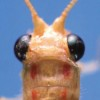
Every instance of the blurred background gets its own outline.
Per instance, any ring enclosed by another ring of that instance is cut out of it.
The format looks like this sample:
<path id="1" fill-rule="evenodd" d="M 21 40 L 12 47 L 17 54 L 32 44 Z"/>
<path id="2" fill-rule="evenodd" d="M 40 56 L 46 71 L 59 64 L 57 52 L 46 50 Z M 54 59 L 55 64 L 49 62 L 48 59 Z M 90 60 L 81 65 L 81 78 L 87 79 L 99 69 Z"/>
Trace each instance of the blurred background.
<path id="1" fill-rule="evenodd" d="M 8 100 L 18 100 L 21 98 L 22 88 L 22 81 L 20 75 L 22 68 L 22 63 L 18 61 L 15 57 L 13 50 L 13 47 L 15 42 L 17 38 L 23 34 L 34 31 L 33 30 L 34 25 L 33 27 L 31 16 L 29 11 L 24 2 L 24 0 L 0 0 L 0 97 L 13 98 Z M 85 53 L 83 58 L 78 62 L 80 66 L 82 66 L 81 80 L 80 93 L 81 91 L 80 100 L 100 100 L 100 67 L 99 63 L 100 51 L 100 0 L 78 0 L 77 4 L 74 7 L 69 14 L 69 15 L 66 21 L 66 26 L 65 24 L 66 29 L 78 35 L 84 40 L 86 47 Z M 32 3 L 39 14 L 48 24 L 52 24 L 53 20 L 57 17 L 59 16 L 66 6 L 70 1 L 71 0 L 31 0 Z"/>

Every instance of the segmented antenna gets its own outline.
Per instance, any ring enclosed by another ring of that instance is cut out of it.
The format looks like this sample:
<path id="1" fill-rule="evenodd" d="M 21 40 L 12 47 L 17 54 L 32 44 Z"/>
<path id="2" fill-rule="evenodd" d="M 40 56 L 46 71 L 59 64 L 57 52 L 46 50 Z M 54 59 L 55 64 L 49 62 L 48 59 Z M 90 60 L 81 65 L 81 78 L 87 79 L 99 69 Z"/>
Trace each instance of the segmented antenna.
<path id="1" fill-rule="evenodd" d="M 54 22 L 52 26 L 53 27 L 55 31 L 57 31 L 61 33 L 65 33 L 65 31 L 64 27 L 65 21 L 68 15 L 68 14 L 74 5 L 76 4 L 77 0 L 71 0 L 71 1 L 66 8 L 65 8 L 60 17 L 57 18 Z"/>
<path id="2" fill-rule="evenodd" d="M 72 0 L 62 13 L 61 18 L 62 16 L 64 21 L 68 15 L 68 14 L 74 5 L 76 4 L 77 0 Z"/>
<path id="3" fill-rule="evenodd" d="M 32 16 L 32 20 L 34 25 L 34 34 L 41 35 L 43 34 L 43 32 L 47 26 L 47 25 L 43 20 L 43 19 L 39 17 L 36 11 L 30 1 L 31 0 L 25 0 L 25 2 L 30 11 Z"/>
<path id="4" fill-rule="evenodd" d="M 30 0 L 25 0 L 25 2 L 28 7 L 30 11 L 32 16 L 32 20 L 34 25 L 34 34 L 38 35 L 42 35 L 43 34 L 45 30 L 48 26 L 43 20 L 43 19 L 39 17 L 37 13 L 31 3 Z M 77 1 L 78 0 L 71 0 L 71 1 L 66 8 L 65 8 L 60 17 L 55 20 L 52 25 L 52 28 L 56 31 L 63 34 L 66 34 L 64 26 L 65 22 L 66 17 L 67 19 L 68 14 L 73 6 L 74 6 Z"/>

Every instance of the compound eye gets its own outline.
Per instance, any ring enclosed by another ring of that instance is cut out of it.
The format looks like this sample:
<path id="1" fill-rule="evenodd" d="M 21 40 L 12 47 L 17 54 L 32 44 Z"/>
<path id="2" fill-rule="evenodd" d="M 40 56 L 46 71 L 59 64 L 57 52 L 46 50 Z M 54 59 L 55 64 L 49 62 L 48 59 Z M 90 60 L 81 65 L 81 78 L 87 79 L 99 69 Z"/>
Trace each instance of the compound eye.
<path id="1" fill-rule="evenodd" d="M 29 46 L 30 38 L 31 40 L 31 35 L 22 35 L 24 36 L 19 37 L 15 43 L 14 47 L 14 51 L 15 55 L 18 59 L 18 60 L 22 61 L 26 59 L 26 54 Z"/>
<path id="2" fill-rule="evenodd" d="M 74 61 L 78 61 L 81 57 L 82 58 L 83 55 L 85 50 L 85 46 L 83 40 L 78 36 L 74 34 L 69 34 L 67 38 L 68 45 L 71 56 Z"/>

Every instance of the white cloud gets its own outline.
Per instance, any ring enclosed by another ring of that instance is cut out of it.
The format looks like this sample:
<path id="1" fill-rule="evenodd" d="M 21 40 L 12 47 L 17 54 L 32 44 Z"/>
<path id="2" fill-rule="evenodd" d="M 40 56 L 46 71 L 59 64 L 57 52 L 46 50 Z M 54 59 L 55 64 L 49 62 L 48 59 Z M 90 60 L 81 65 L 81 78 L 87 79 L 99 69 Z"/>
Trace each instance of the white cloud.
<path id="1" fill-rule="evenodd" d="M 95 72 L 99 70 L 100 70 L 99 61 L 97 60 L 91 60 L 93 61 L 85 62 L 78 62 L 78 64 L 81 69 L 82 74 L 90 74 Z"/>
<path id="2" fill-rule="evenodd" d="M 0 98 L 0 100 L 22 100 L 22 95 L 19 95 L 19 96 L 12 98 L 6 98 L 4 97 Z"/>

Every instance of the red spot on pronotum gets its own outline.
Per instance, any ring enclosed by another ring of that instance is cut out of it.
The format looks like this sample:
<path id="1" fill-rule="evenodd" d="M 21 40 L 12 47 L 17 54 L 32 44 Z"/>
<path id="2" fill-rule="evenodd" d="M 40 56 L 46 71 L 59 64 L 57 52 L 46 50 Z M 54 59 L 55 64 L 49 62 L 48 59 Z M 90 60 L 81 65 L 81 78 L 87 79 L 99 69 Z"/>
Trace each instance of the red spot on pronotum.
<path id="1" fill-rule="evenodd" d="M 30 74 L 32 78 L 33 80 L 37 74 L 37 67 L 34 63 L 31 67 L 30 72 Z"/>
<path id="2" fill-rule="evenodd" d="M 38 95 L 37 97 L 37 91 L 33 90 L 32 93 L 32 100 L 37 100 Z"/>
<path id="3" fill-rule="evenodd" d="M 59 100 L 67 100 L 67 90 L 65 89 L 61 92 L 60 97 L 61 99 Z"/>
<path id="4" fill-rule="evenodd" d="M 65 64 L 63 67 L 63 73 L 64 77 L 71 75 L 70 74 L 71 68 L 69 64 Z"/>

